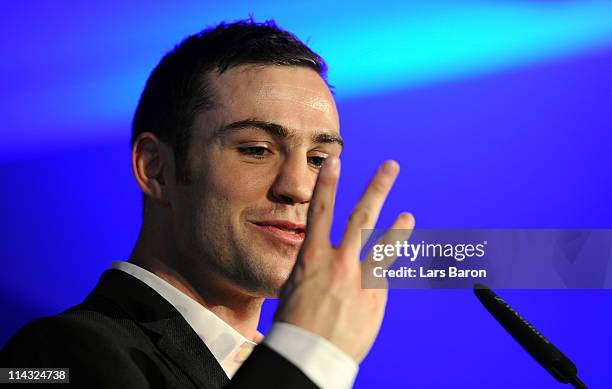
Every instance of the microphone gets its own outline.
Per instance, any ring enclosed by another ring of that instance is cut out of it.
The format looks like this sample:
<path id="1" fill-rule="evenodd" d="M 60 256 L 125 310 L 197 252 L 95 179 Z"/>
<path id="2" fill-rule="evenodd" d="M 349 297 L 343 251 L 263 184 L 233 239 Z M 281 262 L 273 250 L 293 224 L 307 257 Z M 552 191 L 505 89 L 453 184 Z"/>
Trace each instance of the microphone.
<path id="1" fill-rule="evenodd" d="M 587 389 L 585 385 L 577 376 L 577 369 L 575 365 L 528 322 L 513 309 L 502 299 L 490 289 L 482 284 L 475 284 L 473 289 L 476 296 L 488 311 L 529 354 L 555 378 L 560 382 L 564 384 L 570 383 L 574 388 L 581 389 Z"/>

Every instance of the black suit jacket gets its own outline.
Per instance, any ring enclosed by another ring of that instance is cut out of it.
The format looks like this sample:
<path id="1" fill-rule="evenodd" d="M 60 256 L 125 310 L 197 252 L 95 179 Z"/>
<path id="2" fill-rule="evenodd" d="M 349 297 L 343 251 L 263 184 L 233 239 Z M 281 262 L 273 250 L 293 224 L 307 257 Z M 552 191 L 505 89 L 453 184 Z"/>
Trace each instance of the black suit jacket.
<path id="1" fill-rule="evenodd" d="M 56 316 L 39 319 L 28 324 L 9 340 L 0 352 L 0 367 L 70 367 L 70 387 L 127 389 L 132 388 L 305 388 L 318 388 L 298 368 L 265 345 L 256 346 L 253 352 L 230 381 L 210 351 L 175 308 L 150 287 L 134 277 L 114 268 L 104 272 L 95 288 L 83 302 Z"/>

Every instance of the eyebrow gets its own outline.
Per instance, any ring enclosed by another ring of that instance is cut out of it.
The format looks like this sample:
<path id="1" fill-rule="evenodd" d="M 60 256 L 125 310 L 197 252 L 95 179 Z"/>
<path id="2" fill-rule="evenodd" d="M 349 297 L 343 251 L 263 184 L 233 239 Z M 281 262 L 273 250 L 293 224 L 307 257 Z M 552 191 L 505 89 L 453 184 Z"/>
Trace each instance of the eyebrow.
<path id="1" fill-rule="evenodd" d="M 296 131 L 288 129 L 288 128 L 276 123 L 254 119 L 247 119 L 245 120 L 237 121 L 223 126 L 217 129 L 214 134 L 216 136 L 222 136 L 227 133 L 252 128 L 256 128 L 264 131 L 275 137 L 284 139 L 294 137 L 296 136 Z M 311 138 L 312 143 L 337 144 L 341 147 L 343 147 L 344 143 L 341 137 L 335 133 L 327 131 L 316 131 Z"/>

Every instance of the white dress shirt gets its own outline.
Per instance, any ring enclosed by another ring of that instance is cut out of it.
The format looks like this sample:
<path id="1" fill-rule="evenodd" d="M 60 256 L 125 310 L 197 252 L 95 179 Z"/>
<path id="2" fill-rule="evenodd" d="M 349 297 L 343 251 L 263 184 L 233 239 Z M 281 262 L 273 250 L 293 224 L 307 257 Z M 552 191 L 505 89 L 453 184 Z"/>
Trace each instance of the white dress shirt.
<path id="1" fill-rule="evenodd" d="M 208 348 L 230 379 L 257 343 L 246 338 L 216 315 L 188 296 L 158 276 L 134 264 L 123 261 L 113 261 L 110 268 L 120 270 L 140 280 L 157 292 L 179 312 Z M 312 381 L 322 389 L 340 389 L 351 388 L 357 373 L 358 367 L 354 360 L 328 341 L 296 326 L 287 323 L 275 322 L 263 340 L 265 344 L 296 366 Z M 254 339 L 259 342 L 264 335 L 258 334 L 260 339 Z"/>

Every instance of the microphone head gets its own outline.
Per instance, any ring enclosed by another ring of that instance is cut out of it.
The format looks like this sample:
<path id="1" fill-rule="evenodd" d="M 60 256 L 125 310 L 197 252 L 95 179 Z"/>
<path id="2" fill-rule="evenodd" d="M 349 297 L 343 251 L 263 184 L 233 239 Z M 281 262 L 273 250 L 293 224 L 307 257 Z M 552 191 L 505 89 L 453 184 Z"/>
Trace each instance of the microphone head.
<path id="1" fill-rule="evenodd" d="M 514 309 L 484 284 L 479 283 L 474 285 L 473 290 L 475 295 L 487 310 L 512 337 L 539 363 L 554 377 L 561 383 L 572 383 L 576 379 L 577 369 L 575 365 Z"/>

